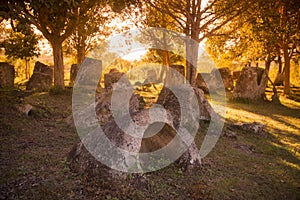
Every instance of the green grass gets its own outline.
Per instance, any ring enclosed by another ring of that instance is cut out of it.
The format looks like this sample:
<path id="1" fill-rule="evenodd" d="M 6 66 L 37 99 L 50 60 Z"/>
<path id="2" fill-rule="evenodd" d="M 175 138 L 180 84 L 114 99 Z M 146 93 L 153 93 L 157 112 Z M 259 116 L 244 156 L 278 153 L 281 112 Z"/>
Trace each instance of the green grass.
<path id="1" fill-rule="evenodd" d="M 192 172 L 191 174 L 184 172 L 179 164 L 173 164 L 166 168 L 152 173 L 143 174 L 146 178 L 146 183 L 138 187 L 125 183 L 117 185 L 114 181 L 104 180 L 100 177 L 89 177 L 83 174 L 78 174 L 71 172 L 66 161 L 66 157 L 73 145 L 79 141 L 78 137 L 73 126 L 66 122 L 71 113 L 71 96 L 69 92 L 55 95 L 44 92 L 24 97 L 24 101 L 34 106 L 32 116 L 28 117 L 24 116 L 13 107 L 17 100 L 16 93 L 2 94 L 0 100 L 1 105 L 0 120 L 0 160 L 0 193 L 4 198 L 21 199 L 140 199 L 300 199 L 300 156 L 299 151 L 300 131 L 300 103 L 281 96 L 282 105 L 274 105 L 270 103 L 250 104 L 227 102 L 227 122 L 242 123 L 256 121 L 265 124 L 266 133 L 258 135 L 237 129 L 231 130 L 236 132 L 236 137 L 228 137 L 222 136 L 212 151 L 203 160 L 201 168 Z M 204 134 L 199 133 L 196 138 L 196 142 L 200 147 Z M 133 182 L 136 180 L 134 175 L 129 175 L 128 179 Z M 207 127 L 208 123 L 202 122 L 200 127 Z"/>

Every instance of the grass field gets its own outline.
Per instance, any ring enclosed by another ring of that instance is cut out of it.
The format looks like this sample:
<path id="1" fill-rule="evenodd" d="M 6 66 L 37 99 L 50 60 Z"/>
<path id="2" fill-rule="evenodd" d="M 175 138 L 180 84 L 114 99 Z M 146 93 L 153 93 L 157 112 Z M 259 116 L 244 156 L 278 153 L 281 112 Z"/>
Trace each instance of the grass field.
<path id="1" fill-rule="evenodd" d="M 16 91 L 12 92 L 1 92 L 0 103 L 0 138 L 1 142 L 0 151 L 0 199 L 300 199 L 300 103 L 281 96 L 282 105 L 274 105 L 270 103 L 247 104 L 227 102 L 227 108 L 226 121 L 232 123 L 259 122 L 266 125 L 264 134 L 255 134 L 237 129 L 231 129 L 236 135 L 232 137 L 222 136 L 211 153 L 203 159 L 202 167 L 190 174 L 185 173 L 180 166 L 174 164 L 162 170 L 142 175 L 148 180 L 138 188 L 131 185 L 116 185 L 99 177 L 89 177 L 71 172 L 66 161 L 67 155 L 75 143 L 79 142 L 74 126 L 70 125 L 69 120 L 71 113 L 71 91 L 58 95 L 50 94 L 46 92 L 27 95 Z M 15 104 L 21 101 L 29 103 L 35 107 L 30 116 L 25 116 L 17 111 Z M 195 141 L 200 144 L 203 133 L 199 133 Z M 230 126 L 225 126 L 224 130 L 230 129 Z M 208 125 L 202 122 L 202 128 Z M 134 177 L 128 174 L 128 180 Z"/>

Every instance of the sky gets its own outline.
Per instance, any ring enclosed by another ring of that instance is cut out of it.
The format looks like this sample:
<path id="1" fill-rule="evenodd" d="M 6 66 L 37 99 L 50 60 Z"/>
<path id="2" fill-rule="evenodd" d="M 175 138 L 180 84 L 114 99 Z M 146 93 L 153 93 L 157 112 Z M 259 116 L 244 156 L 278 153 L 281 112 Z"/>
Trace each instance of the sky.
<path id="1" fill-rule="evenodd" d="M 136 43 L 135 45 L 134 43 L 135 48 L 134 49 L 124 56 L 121 57 L 126 60 L 131 61 L 137 60 L 144 56 L 147 52 L 147 49 L 143 47 Z M 130 22 L 130 20 L 126 21 L 128 22 L 125 21 L 120 24 L 120 25 L 124 25 L 127 26 L 127 25 L 131 26 L 132 29 L 136 29 L 136 26 Z M 199 48 L 199 56 L 204 50 L 204 46 L 205 40 L 201 42 Z M 207 5 L 209 0 L 202 0 L 202 3 L 201 8 L 204 9 Z M 116 45 L 115 47 L 112 48 L 116 48 Z M 121 37 L 120 40 L 122 40 Z M 123 48 L 121 47 L 120 47 L 118 48 Z"/>
<path id="2" fill-rule="evenodd" d="M 121 35 L 119 35 L 112 37 L 109 41 L 111 42 L 110 49 L 110 51 L 117 53 L 121 53 L 119 55 L 124 59 L 130 61 L 138 60 L 144 56 L 147 52 L 147 47 L 136 40 L 130 40 L 131 44 L 130 42 L 131 45 L 126 45 L 126 35 L 125 37 Z M 199 48 L 198 55 L 201 55 L 204 50 L 204 42 L 206 41 L 204 41 L 200 43 Z M 137 28 L 130 31 L 133 32 L 138 32 Z M 146 43 L 146 46 L 150 47 L 152 45 L 147 45 Z M 151 44 L 150 41 L 149 44 Z M 184 46 L 179 46 L 182 47 Z M 125 52 L 125 56 L 124 54 Z"/>

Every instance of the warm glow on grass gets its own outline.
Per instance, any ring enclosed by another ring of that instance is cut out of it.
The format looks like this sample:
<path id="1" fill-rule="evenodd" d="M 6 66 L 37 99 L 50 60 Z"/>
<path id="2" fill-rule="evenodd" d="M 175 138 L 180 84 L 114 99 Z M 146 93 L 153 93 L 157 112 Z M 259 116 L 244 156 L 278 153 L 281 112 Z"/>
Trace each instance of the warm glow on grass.
<path id="1" fill-rule="evenodd" d="M 282 163 L 297 170 L 300 171 L 300 165 L 298 164 L 292 163 L 285 160 L 281 160 Z"/>
<path id="2" fill-rule="evenodd" d="M 300 140 L 299 142 L 300 134 L 300 111 L 299 102 L 294 101 L 286 98 L 280 98 L 284 106 L 280 105 L 275 105 L 270 103 L 260 104 L 246 104 L 229 102 L 227 103 L 226 116 L 227 119 L 236 123 L 247 123 L 258 122 L 265 125 L 265 129 L 273 136 L 278 140 L 278 144 L 273 142 L 273 145 L 285 149 L 291 153 L 295 156 L 300 159 Z M 211 102 L 214 104 L 218 104 L 218 102 Z"/>

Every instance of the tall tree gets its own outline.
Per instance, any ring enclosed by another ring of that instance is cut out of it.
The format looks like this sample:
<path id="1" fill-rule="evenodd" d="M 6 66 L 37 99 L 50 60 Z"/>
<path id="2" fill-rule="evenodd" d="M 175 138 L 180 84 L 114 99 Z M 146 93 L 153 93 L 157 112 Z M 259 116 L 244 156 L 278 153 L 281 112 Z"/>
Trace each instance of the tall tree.
<path id="1" fill-rule="evenodd" d="M 186 55 L 187 59 L 186 66 L 186 77 L 189 82 L 193 85 L 195 85 L 196 69 L 198 54 L 199 43 L 206 38 L 214 34 L 214 32 L 220 28 L 228 22 L 233 19 L 240 14 L 246 11 L 251 5 L 250 1 L 242 1 L 236 0 L 223 2 L 220 0 L 214 0 L 208 1 L 208 5 L 204 5 L 204 1 L 200 0 L 173 0 L 164 2 L 157 0 L 145 0 L 146 4 L 169 16 L 176 22 L 176 26 L 180 32 L 185 34 L 185 36 L 191 39 L 186 44 Z"/>
<path id="2" fill-rule="evenodd" d="M 87 53 L 97 45 L 100 41 L 105 39 L 111 32 L 111 31 L 107 25 L 115 17 L 115 13 L 111 9 L 106 3 L 101 1 L 98 5 L 92 8 L 85 13 L 80 13 L 79 20 L 74 31 L 71 36 L 67 39 L 66 44 L 71 50 L 76 52 L 76 60 L 78 64 L 82 63 Z"/>
<path id="3" fill-rule="evenodd" d="M 290 91 L 290 62 L 292 58 L 295 54 L 295 51 L 296 47 L 300 45 L 300 31 L 299 33 L 300 27 L 300 2 L 298 1 L 281 0 L 275 2 L 279 4 L 279 11 L 280 21 L 279 28 L 280 26 L 280 31 L 278 35 L 280 39 L 279 46 L 283 51 L 284 65 L 284 93 L 289 95 Z"/>
<path id="4" fill-rule="evenodd" d="M 146 56 L 150 62 L 150 60 L 154 61 L 156 56 L 156 62 L 163 64 L 160 73 L 160 78 L 159 76 L 160 81 L 163 81 L 164 76 L 169 66 L 179 60 L 178 56 L 172 52 L 165 50 L 170 48 L 170 38 L 164 30 L 162 33 L 163 35 L 159 39 L 154 36 L 151 31 L 148 34 L 144 32 L 143 37 L 148 36 L 148 37 L 144 38 L 144 42 L 149 42 L 149 37 L 151 38 L 150 41 L 154 42 L 156 46 L 160 46 L 164 49 L 150 49 Z M 144 8 L 144 12 L 145 16 L 144 20 L 142 22 L 143 27 L 156 27 L 174 31 L 178 31 L 176 25 L 176 21 L 171 17 L 165 13 L 159 11 L 159 9 L 150 6 Z M 167 0 L 163 0 L 157 5 L 160 9 L 167 4 Z M 172 78 L 167 76 L 166 76 L 166 78 Z M 153 54 L 153 56 L 150 55 Z M 167 81 L 169 80 L 164 80 Z"/>

